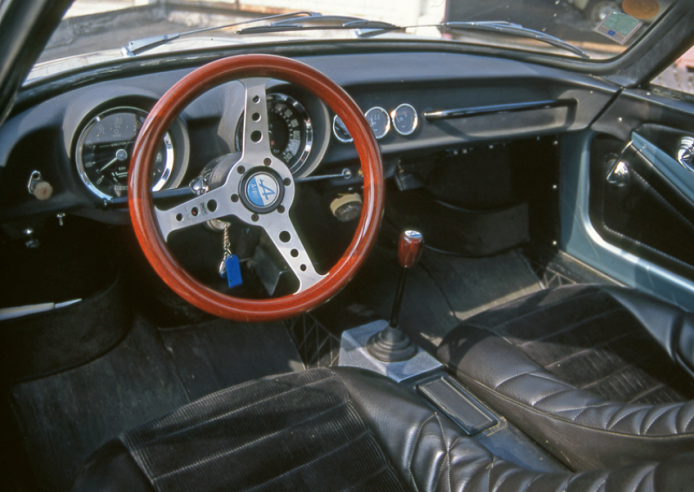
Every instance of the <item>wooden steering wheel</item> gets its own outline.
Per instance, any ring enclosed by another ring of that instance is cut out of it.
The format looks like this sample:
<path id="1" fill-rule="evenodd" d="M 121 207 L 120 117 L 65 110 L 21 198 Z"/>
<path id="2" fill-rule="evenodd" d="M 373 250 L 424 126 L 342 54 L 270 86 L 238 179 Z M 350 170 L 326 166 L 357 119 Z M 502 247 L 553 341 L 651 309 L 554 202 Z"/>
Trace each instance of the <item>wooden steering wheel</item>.
<path id="1" fill-rule="evenodd" d="M 282 57 L 267 55 L 240 55 L 212 62 L 190 73 L 165 93 L 152 110 L 141 128 L 132 156 L 129 183 L 129 204 L 131 217 L 137 238 L 149 262 L 161 278 L 186 301 L 215 316 L 242 321 L 271 321 L 295 316 L 313 308 L 332 298 L 353 276 L 362 264 L 375 241 L 383 213 L 384 201 L 384 181 L 380 151 L 368 124 L 358 106 L 346 92 L 320 72 L 302 63 Z M 272 154 L 269 146 L 266 84 L 269 78 L 280 79 L 309 90 L 321 99 L 342 119 L 354 141 L 362 165 L 364 189 L 363 207 L 359 223 L 353 239 L 342 257 L 326 275 L 318 274 L 289 216 L 294 201 L 296 184 L 289 168 Z M 150 186 L 153 164 L 163 137 L 173 121 L 189 103 L 208 90 L 230 80 L 239 80 L 245 87 L 245 110 L 243 118 L 243 149 L 241 158 L 230 168 L 224 184 L 168 210 L 161 210 L 154 206 Z M 183 269 L 169 252 L 166 241 L 170 232 L 231 215 L 248 224 L 263 228 L 299 281 L 299 289 L 292 295 L 264 300 L 251 300 L 222 294 L 202 284 Z M 258 196 L 256 185 L 262 181 L 271 192 Z"/>

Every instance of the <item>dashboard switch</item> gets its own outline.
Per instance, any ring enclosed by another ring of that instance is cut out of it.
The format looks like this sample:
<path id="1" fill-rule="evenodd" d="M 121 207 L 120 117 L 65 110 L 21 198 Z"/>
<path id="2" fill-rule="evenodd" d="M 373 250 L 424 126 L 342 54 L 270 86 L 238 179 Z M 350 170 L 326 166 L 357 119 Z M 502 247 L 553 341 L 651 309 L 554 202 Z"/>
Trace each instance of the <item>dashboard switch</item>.
<path id="1" fill-rule="evenodd" d="M 352 193 L 348 194 L 343 194 L 334 199 L 331 203 L 330 207 L 333 214 L 340 222 L 348 222 L 357 218 L 361 215 L 362 205 L 362 201 L 361 196 L 357 193 Z"/>
<path id="2" fill-rule="evenodd" d="M 48 182 L 43 179 L 39 171 L 33 171 L 30 176 L 27 187 L 29 193 L 34 196 L 39 200 L 43 201 L 48 199 L 52 196 L 53 190 L 52 185 Z"/>

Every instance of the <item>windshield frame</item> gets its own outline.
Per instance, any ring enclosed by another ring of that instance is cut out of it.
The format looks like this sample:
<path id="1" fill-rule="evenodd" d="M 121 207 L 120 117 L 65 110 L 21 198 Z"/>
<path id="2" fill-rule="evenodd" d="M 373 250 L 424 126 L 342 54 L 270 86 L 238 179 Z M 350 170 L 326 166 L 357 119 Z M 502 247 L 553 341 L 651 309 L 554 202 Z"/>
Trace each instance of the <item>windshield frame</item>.
<path id="1" fill-rule="evenodd" d="M 145 71 L 154 66 L 166 70 L 199 65 L 220 57 L 246 53 L 265 53 L 289 56 L 323 55 L 362 52 L 435 51 L 501 57 L 594 75 L 626 87 L 632 87 L 648 81 L 690 47 L 694 24 L 694 0 L 681 0 L 674 3 L 649 29 L 646 33 L 623 53 L 610 59 L 589 60 L 555 54 L 446 40 L 442 39 L 421 39 L 414 36 L 396 40 L 380 38 L 368 39 L 296 39 L 274 42 L 232 44 L 228 46 L 168 53 L 148 53 L 135 57 L 128 57 L 99 63 L 30 81 L 22 88 L 17 103 L 24 106 L 34 100 L 49 97 L 67 86 L 75 87 L 97 79 L 136 73 Z"/>

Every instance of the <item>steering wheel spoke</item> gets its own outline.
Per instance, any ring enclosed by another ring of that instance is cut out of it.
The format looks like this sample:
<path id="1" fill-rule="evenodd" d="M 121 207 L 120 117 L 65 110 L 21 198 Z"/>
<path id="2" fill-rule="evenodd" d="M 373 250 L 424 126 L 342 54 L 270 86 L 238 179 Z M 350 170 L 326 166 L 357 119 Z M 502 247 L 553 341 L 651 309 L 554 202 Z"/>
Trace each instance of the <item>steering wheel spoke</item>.
<path id="1" fill-rule="evenodd" d="M 296 230 L 287 213 L 281 214 L 274 213 L 263 217 L 259 222 L 289 267 L 299 280 L 299 286 L 297 293 L 302 291 L 312 286 L 324 277 L 315 270 L 312 260 L 308 254 L 303 242 Z"/>
<path id="2" fill-rule="evenodd" d="M 221 218 L 233 214 L 234 205 L 225 187 L 222 187 L 191 199 L 170 209 L 163 210 L 155 206 L 154 211 L 162 235 L 165 241 L 168 241 L 168 237 L 171 232 L 182 229 L 201 224 L 210 220 Z"/>
<path id="3" fill-rule="evenodd" d="M 260 162 L 271 155 L 270 141 L 271 137 L 269 130 L 269 123 L 267 111 L 267 96 L 266 87 L 268 80 L 267 78 L 250 78 L 239 81 L 245 86 L 245 109 L 243 117 L 243 153 L 242 160 L 246 162 L 253 161 Z"/>

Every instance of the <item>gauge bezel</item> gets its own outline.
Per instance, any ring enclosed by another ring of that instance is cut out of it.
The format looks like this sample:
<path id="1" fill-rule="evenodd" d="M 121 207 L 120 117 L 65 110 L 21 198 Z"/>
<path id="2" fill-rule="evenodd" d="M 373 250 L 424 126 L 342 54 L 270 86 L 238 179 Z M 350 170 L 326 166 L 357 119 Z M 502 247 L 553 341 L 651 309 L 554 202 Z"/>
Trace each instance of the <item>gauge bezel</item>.
<path id="1" fill-rule="evenodd" d="M 393 127 L 395 131 L 399 134 L 403 136 L 408 136 L 412 134 L 417 129 L 419 120 L 417 111 L 411 104 L 407 103 L 402 103 L 395 108 L 391 113 L 391 118 Z M 402 132 L 398 127 L 395 118 L 397 111 L 404 107 L 409 107 L 413 111 L 415 116 L 413 125 L 410 131 L 406 132 Z"/>
<path id="2" fill-rule="evenodd" d="M 305 143 L 303 148 L 297 153 L 298 160 L 295 155 L 294 161 L 291 165 L 287 164 L 291 172 L 295 174 L 300 170 L 307 161 L 310 156 L 314 143 L 314 131 L 313 122 L 311 116 L 301 102 L 293 96 L 279 92 L 267 92 L 267 99 L 268 105 L 272 101 L 279 100 L 293 107 L 304 124 L 305 132 Z M 234 134 L 234 147 L 239 150 L 240 134 L 243 130 L 242 126 L 243 122 L 243 112 L 242 112 Z M 268 114 L 271 108 L 268 107 Z"/>
<path id="3" fill-rule="evenodd" d="M 292 96 L 283 93 L 273 92 L 268 94 L 268 103 L 272 100 L 277 99 L 289 104 L 296 109 L 303 121 L 306 130 L 305 143 L 304 147 L 298 160 L 288 168 L 293 174 L 302 167 L 308 159 L 313 147 L 314 133 L 312 120 L 310 115 L 301 102 Z"/>
<path id="4" fill-rule="evenodd" d="M 374 130 L 370 123 L 369 124 L 376 139 L 377 140 L 383 139 L 389 133 L 391 126 L 391 119 L 389 114 L 383 107 L 376 106 L 369 109 L 364 115 L 368 123 L 368 115 L 374 111 L 380 111 L 386 116 L 387 122 L 386 127 L 384 133 L 380 136 L 376 135 Z"/>
<path id="5" fill-rule="evenodd" d="M 353 142 L 353 138 L 345 139 L 339 136 L 336 129 L 337 119 L 339 118 L 337 114 L 333 117 L 332 128 L 332 132 L 336 139 L 342 143 L 349 143 Z M 341 118 L 340 121 L 342 121 Z"/>
<path id="6" fill-rule="evenodd" d="M 105 117 L 113 113 L 124 112 L 137 113 L 147 118 L 148 112 L 138 107 L 132 106 L 117 106 L 101 111 L 89 119 L 84 125 L 77 140 L 75 158 L 76 165 L 78 173 L 82 181 L 91 192 L 98 197 L 105 200 L 110 200 L 114 198 L 113 196 L 103 192 L 92 182 L 88 176 L 84 165 L 83 154 L 84 145 L 88 132 Z M 164 169 L 161 176 L 153 186 L 151 191 L 159 191 L 164 188 L 169 181 L 173 173 L 175 160 L 175 154 L 173 140 L 171 137 L 171 132 L 167 131 L 163 139 L 166 149 Z"/>

